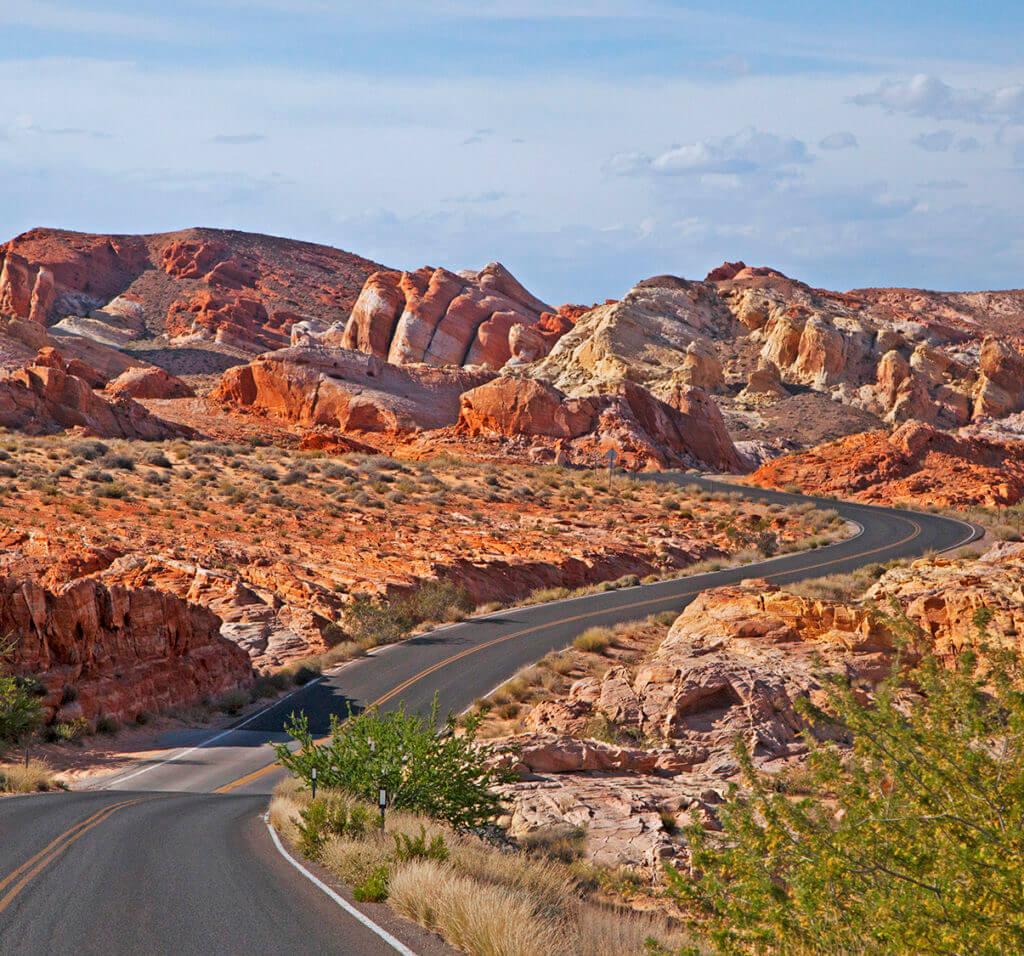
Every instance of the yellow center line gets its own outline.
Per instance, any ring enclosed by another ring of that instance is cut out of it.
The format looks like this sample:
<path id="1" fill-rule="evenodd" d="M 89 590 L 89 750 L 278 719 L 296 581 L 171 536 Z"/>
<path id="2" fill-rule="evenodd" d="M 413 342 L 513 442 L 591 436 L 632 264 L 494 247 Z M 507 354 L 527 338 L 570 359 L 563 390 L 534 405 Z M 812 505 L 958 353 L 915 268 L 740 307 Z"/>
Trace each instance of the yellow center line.
<path id="1" fill-rule="evenodd" d="M 415 683 L 454 662 L 503 642 L 567 623 L 618 611 L 664 603 L 668 601 L 698 595 L 704 588 L 693 590 L 572 616 L 521 630 L 472 647 L 439 662 L 416 674 L 367 705 L 367 710 L 389 701 Z M 918 537 L 923 529 L 914 519 L 900 517 L 913 526 L 914 531 L 898 541 L 872 549 L 806 566 L 792 570 L 806 571 L 857 558 L 864 557 L 897 547 Z M 274 762 L 235 780 L 213 791 L 215 793 L 225 793 L 260 779 L 278 768 L 279 764 Z M 759 576 L 767 580 L 792 573 L 788 570 Z M 314 745 L 320 745 L 331 739 L 327 736 L 314 741 Z"/>
<path id="2" fill-rule="evenodd" d="M 101 810 L 70 828 L 54 840 L 46 847 L 7 876 L 0 884 L 1 892 L 24 873 L 22 877 L 0 900 L 0 913 L 2 913 L 12 901 L 29 882 L 51 862 L 64 852 L 87 832 L 104 821 L 120 809 L 142 802 L 142 798 L 119 803 Z"/>

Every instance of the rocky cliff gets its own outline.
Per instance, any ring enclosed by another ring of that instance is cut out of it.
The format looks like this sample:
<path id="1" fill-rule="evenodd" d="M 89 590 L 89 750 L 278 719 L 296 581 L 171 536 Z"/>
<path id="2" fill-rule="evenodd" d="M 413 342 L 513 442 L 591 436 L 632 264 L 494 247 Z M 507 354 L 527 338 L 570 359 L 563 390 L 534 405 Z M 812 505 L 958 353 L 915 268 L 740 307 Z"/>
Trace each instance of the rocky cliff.
<path id="1" fill-rule="evenodd" d="M 131 589 L 86 578 L 49 590 L 32 580 L 3 577 L 0 581 L 0 630 L 12 636 L 15 672 L 38 679 L 45 692 L 42 699 L 48 720 L 112 718 L 131 721 L 143 711 L 161 711 L 252 684 L 253 676 L 247 654 L 220 634 L 220 619 L 210 611 L 165 592 L 147 588 Z"/>
<path id="2" fill-rule="evenodd" d="M 426 268 L 413 272 L 383 271 L 367 279 L 339 343 L 350 349 L 358 349 L 394 364 L 423 363 L 434 365 L 483 365 L 497 370 L 513 358 L 523 362 L 541 357 L 571 325 L 571 320 L 533 296 L 500 263 L 491 263 L 479 272 L 454 273 L 447 270 Z"/>

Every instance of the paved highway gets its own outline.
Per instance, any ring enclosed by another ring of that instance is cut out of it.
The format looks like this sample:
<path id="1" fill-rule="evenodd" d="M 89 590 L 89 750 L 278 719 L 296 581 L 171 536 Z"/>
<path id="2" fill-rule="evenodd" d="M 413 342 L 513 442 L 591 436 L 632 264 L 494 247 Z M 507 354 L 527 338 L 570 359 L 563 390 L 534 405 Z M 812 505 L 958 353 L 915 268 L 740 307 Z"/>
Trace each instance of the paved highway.
<path id="1" fill-rule="evenodd" d="M 682 608 L 701 590 L 755 576 L 781 583 L 852 570 L 865 564 L 955 548 L 976 539 L 980 529 L 947 518 L 809 498 L 698 479 L 703 487 L 785 504 L 807 501 L 835 509 L 862 529 L 857 536 L 831 546 L 743 567 L 491 614 L 410 639 L 347 664 L 227 731 L 184 734 L 165 740 L 166 753 L 95 783 L 89 791 L 0 799 L 0 951 L 6 954 L 64 951 L 111 954 L 324 952 L 361 954 L 394 953 L 396 946 L 359 922 L 302 875 L 275 848 L 260 815 L 281 772 L 273 766 L 272 742 L 283 739 L 282 723 L 293 710 L 305 711 L 315 732 L 327 733 L 330 715 L 367 706 L 425 708 L 437 692 L 443 711 L 462 709 L 512 675 L 518 668 L 570 643 L 585 628 Z M 417 954 L 447 951 L 418 927 L 392 919 L 386 907 L 359 907 Z M 671 476 L 652 476 L 651 481 L 675 481 Z"/>

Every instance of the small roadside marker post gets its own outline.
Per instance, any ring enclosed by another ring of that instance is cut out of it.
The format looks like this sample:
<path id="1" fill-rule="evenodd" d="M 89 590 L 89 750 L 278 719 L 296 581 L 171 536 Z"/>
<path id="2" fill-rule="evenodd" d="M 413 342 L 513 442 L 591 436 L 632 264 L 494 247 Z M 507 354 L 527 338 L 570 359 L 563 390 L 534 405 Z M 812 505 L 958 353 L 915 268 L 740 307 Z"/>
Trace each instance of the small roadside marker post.
<path id="1" fill-rule="evenodd" d="M 387 791 L 383 788 L 379 790 L 380 825 L 382 832 L 385 828 L 385 814 L 387 799 Z"/>
<path id="2" fill-rule="evenodd" d="M 315 802 L 316 799 L 317 785 L 317 768 L 314 766 L 311 770 L 312 798 Z"/>
<path id="3" fill-rule="evenodd" d="M 609 492 L 612 488 L 612 481 L 614 464 L 618 457 L 618 454 L 614 448 L 609 448 L 605 455 L 608 462 L 609 478 L 608 484 Z"/>

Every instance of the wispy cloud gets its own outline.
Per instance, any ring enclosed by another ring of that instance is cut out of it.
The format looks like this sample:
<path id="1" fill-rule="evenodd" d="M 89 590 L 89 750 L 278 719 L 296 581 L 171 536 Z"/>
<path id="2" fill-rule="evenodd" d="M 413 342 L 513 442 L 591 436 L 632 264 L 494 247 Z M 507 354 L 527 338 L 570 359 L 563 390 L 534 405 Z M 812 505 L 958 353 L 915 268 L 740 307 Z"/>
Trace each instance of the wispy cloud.
<path id="1" fill-rule="evenodd" d="M 857 138 L 852 132 L 844 131 L 829 134 L 821 139 L 818 144 L 819 148 L 825 150 L 834 151 L 858 148 L 859 144 Z"/>
<path id="2" fill-rule="evenodd" d="M 810 162 L 811 158 L 804 142 L 796 138 L 781 136 L 749 127 L 734 135 L 710 138 L 672 147 L 654 157 L 638 152 L 626 152 L 613 155 L 604 166 L 607 172 L 620 175 L 641 174 L 680 176 L 715 174 L 738 175 L 775 170 Z"/>
<path id="3" fill-rule="evenodd" d="M 267 137 L 263 134 L 257 133 L 239 133 L 237 134 L 219 134 L 214 136 L 207 140 L 207 142 L 224 145 L 248 145 L 266 141 Z"/>
<path id="4" fill-rule="evenodd" d="M 851 97 L 851 102 L 860 106 L 879 106 L 890 112 L 940 120 L 960 120 L 982 123 L 1024 123 L 1024 85 L 1016 84 L 989 90 L 958 88 L 950 86 L 937 77 L 924 74 L 918 74 L 908 80 L 883 80 L 875 90 Z"/>

